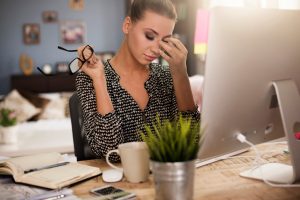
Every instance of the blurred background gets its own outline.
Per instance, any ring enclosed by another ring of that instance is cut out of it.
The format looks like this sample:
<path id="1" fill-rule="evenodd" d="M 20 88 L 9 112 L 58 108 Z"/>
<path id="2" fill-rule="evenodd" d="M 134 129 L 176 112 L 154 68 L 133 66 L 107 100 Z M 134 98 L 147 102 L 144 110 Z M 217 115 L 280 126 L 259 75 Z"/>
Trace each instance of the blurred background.
<path id="1" fill-rule="evenodd" d="M 113 56 L 122 41 L 123 35 L 121 28 L 123 20 L 130 6 L 131 0 L 1 0 L 0 17 L 0 108 L 10 108 L 17 117 L 17 129 L 15 137 L 9 141 L 0 138 L 0 156 L 17 156 L 41 152 L 51 152 L 74 153 L 74 148 L 70 118 L 69 99 L 75 90 L 75 75 L 71 76 L 68 73 L 68 63 L 76 57 L 76 53 L 70 53 L 57 49 L 58 44 L 68 49 L 74 49 L 84 44 L 92 45 L 96 53 L 104 60 Z M 209 44 L 207 44 L 209 27 L 210 9 L 216 6 L 243 7 L 267 9 L 300 9 L 300 0 L 172 0 L 177 8 L 178 20 L 174 32 L 174 37 L 178 37 L 188 49 L 187 63 L 194 100 L 200 111 L 202 102 L 202 87 L 204 78 L 206 54 Z M 54 76 L 44 76 L 36 68 L 40 67 L 43 72 Z M 0 134 L 3 125 L 0 115 Z M 164 63 L 162 59 L 156 61 Z"/>
<path id="2" fill-rule="evenodd" d="M 130 4 L 131 0 L 22 0 L 1 0 L 0 25 L 1 29 L 0 46 L 0 94 L 5 95 L 14 87 L 12 81 L 12 76 L 16 76 L 20 79 L 24 75 L 34 75 L 41 74 L 36 70 L 36 66 L 43 67 L 46 65 L 45 70 L 49 72 L 50 65 L 50 73 L 63 72 L 67 62 L 74 58 L 75 54 L 63 52 L 57 49 L 58 45 L 71 49 L 83 44 L 89 44 L 93 46 L 98 54 L 108 57 L 112 55 L 117 49 L 122 39 L 121 25 Z M 189 51 L 188 60 L 188 72 L 190 76 L 197 74 L 203 74 L 205 67 L 205 58 L 207 35 L 207 29 L 209 17 L 209 9 L 216 6 L 253 7 L 269 8 L 292 9 L 299 9 L 300 5 L 299 0 L 172 0 L 175 4 L 178 14 L 178 22 L 174 32 L 175 36 L 179 37 L 186 46 Z M 199 10 L 205 11 L 199 14 Z"/>

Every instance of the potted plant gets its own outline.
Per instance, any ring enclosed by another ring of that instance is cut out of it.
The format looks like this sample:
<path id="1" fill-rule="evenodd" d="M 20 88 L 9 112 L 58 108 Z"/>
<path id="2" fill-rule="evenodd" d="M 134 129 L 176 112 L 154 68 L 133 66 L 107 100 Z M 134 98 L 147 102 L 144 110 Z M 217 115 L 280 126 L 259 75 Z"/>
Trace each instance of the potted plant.
<path id="1" fill-rule="evenodd" d="M 14 110 L 12 109 L 5 108 L 1 108 L 0 111 L 0 126 L 1 142 L 4 143 L 11 143 L 9 144 L 16 143 L 17 141 L 17 130 L 18 130 L 16 114 Z"/>
<path id="2" fill-rule="evenodd" d="M 199 141 L 201 136 L 200 129 L 200 122 L 194 121 L 190 118 L 179 117 L 173 121 L 166 120 L 162 121 L 157 116 L 155 124 L 149 125 L 145 125 L 145 133 L 141 133 L 142 139 L 147 144 L 149 151 L 152 171 L 154 178 L 156 194 L 156 199 L 188 200 L 193 198 L 195 163 L 200 145 Z"/>

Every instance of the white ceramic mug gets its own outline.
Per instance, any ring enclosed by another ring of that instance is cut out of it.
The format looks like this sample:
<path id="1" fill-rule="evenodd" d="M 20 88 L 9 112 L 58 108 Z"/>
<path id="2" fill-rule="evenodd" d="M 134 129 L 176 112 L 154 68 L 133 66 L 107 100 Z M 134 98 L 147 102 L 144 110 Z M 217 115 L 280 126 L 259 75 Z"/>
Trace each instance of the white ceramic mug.
<path id="1" fill-rule="evenodd" d="M 106 161 L 111 167 L 119 170 L 123 170 L 125 176 L 128 181 L 133 183 L 137 183 L 146 181 L 148 179 L 150 170 L 149 167 L 149 154 L 147 145 L 143 142 L 130 142 L 128 143 L 124 143 L 119 145 L 117 149 L 109 151 L 106 156 Z M 120 168 L 116 166 L 109 161 L 109 155 L 112 153 L 116 153 L 120 155 L 121 160 L 122 168 Z"/>

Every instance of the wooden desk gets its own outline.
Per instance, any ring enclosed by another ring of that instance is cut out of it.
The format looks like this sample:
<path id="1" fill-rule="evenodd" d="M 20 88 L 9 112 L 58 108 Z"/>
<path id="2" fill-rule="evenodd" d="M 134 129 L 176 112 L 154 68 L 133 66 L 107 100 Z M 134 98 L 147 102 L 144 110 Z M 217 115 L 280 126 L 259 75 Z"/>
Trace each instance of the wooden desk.
<path id="1" fill-rule="evenodd" d="M 255 154 L 253 150 L 252 150 L 237 157 L 213 163 L 196 169 L 194 189 L 194 199 L 217 200 L 237 200 L 241 199 L 246 200 L 295 200 L 300 199 L 300 188 L 277 188 L 271 187 L 260 181 L 240 177 L 239 173 L 251 166 Z M 110 184 L 138 194 L 137 195 L 137 199 L 146 200 L 155 199 L 155 194 L 153 178 L 151 175 L 148 182 L 137 184 L 132 184 L 125 181 Z M 283 150 L 286 149 L 286 144 L 278 143 L 267 143 L 258 146 L 264 159 L 268 160 L 270 162 L 274 162 L 289 163 L 289 155 L 283 153 Z M 101 175 L 100 176 L 74 186 L 72 188 L 75 194 L 82 198 L 91 197 L 88 190 L 107 184 L 102 181 Z M 102 160 L 92 160 L 90 161 L 82 161 L 82 162 L 93 166 L 97 166 L 104 170 L 108 168 L 108 165 Z"/>

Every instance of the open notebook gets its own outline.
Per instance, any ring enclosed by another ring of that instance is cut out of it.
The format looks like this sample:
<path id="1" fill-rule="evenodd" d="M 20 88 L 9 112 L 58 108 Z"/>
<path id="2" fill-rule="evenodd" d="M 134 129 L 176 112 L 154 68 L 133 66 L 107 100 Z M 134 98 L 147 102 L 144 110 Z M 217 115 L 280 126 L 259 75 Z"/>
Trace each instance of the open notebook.
<path id="1" fill-rule="evenodd" d="M 69 163 L 59 166 L 47 168 L 47 166 L 52 166 L 59 163 L 63 162 L 63 158 L 61 154 L 57 153 L 44 153 L 46 154 L 41 154 L 19 157 L 8 159 L 0 162 L 0 174 L 12 175 L 15 181 L 16 182 L 28 184 L 47 188 L 54 189 L 58 189 L 72 184 L 91 177 L 101 174 L 101 170 L 97 167 L 93 167 L 77 163 Z"/>

